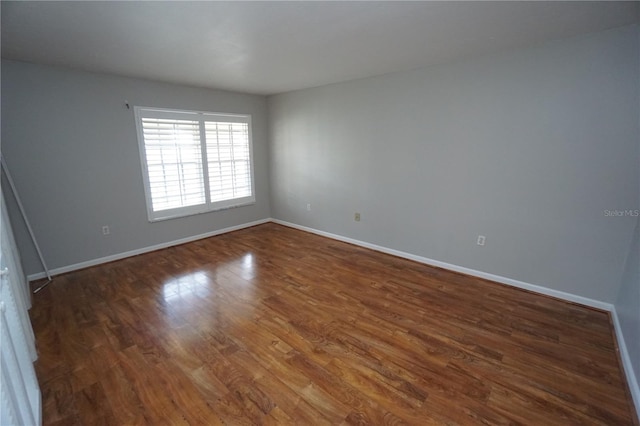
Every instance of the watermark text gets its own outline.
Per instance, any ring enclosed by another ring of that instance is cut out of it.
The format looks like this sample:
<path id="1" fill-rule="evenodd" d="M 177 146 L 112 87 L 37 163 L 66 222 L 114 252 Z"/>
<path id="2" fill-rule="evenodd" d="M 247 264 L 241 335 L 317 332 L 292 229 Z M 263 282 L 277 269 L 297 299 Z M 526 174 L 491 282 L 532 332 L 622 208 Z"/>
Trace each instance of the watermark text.
<path id="1" fill-rule="evenodd" d="M 636 217 L 640 216 L 640 209 L 619 210 L 615 209 L 616 210 L 604 210 L 604 216 L 607 217 Z"/>

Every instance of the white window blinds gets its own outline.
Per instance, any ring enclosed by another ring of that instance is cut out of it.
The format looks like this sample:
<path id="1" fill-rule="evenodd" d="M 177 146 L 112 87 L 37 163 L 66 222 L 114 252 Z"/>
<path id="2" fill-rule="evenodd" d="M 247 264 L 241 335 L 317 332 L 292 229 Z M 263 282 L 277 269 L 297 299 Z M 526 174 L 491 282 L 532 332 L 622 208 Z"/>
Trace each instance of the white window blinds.
<path id="1" fill-rule="evenodd" d="M 202 156 L 199 133 L 199 123 L 195 121 L 143 118 L 142 122 L 148 177 L 153 210 L 158 211 L 201 204 L 205 202 L 204 180 L 202 170 Z"/>
<path id="2" fill-rule="evenodd" d="M 136 120 L 149 218 L 153 221 L 253 203 L 255 199 L 253 189 L 252 154 L 250 116 L 186 111 L 180 111 L 135 107 Z"/>
<path id="3" fill-rule="evenodd" d="M 212 201 L 221 201 L 241 197 L 251 196 L 250 152 L 249 148 L 248 123 L 211 122 L 207 121 L 205 125 L 206 132 L 210 189 L 210 194 Z"/>

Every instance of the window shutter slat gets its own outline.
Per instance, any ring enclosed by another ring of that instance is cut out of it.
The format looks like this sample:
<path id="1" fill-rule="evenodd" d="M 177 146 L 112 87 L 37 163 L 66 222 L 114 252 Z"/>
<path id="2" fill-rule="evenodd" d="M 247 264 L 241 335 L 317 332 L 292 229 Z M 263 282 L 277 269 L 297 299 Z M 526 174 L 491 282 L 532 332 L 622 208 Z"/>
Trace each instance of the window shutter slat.
<path id="1" fill-rule="evenodd" d="M 205 121 L 210 191 L 211 201 L 221 201 L 236 198 L 251 196 L 252 192 L 250 174 L 250 169 L 245 165 L 250 164 L 250 151 L 248 127 L 247 123 Z"/>
<path id="2" fill-rule="evenodd" d="M 150 191 L 154 211 L 159 211 L 196 205 L 205 203 L 204 184 L 202 173 L 202 157 L 200 146 L 199 123 L 193 120 L 174 120 L 150 118 L 142 118 L 142 125 Z"/>

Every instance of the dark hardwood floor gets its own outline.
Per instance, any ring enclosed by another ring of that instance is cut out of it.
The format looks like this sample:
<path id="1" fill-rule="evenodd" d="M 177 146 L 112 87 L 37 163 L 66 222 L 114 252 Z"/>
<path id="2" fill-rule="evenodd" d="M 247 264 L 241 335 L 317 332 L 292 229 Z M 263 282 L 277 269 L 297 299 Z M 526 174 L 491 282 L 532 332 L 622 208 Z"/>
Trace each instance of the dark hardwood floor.
<path id="1" fill-rule="evenodd" d="M 419 424 L 521 424 L 544 425 L 579 424 L 631 425 L 636 421 L 620 366 L 608 314 L 495 283 L 419 264 L 274 224 L 267 224 L 55 277 L 53 283 L 35 296 L 31 312 L 39 354 L 36 369 L 42 390 L 44 423 L 49 425 L 148 424 Z"/>

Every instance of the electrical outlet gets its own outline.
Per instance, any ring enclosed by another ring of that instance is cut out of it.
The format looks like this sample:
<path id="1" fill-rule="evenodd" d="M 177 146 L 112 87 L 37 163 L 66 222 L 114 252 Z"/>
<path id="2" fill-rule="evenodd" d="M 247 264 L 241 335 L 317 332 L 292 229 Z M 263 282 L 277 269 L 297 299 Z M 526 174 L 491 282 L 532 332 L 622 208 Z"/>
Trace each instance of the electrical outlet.
<path id="1" fill-rule="evenodd" d="M 355 212 L 354 216 L 354 220 L 358 222 L 360 221 L 361 217 L 360 213 L 359 212 Z"/>
<path id="2" fill-rule="evenodd" d="M 477 245 L 482 246 L 484 246 L 485 245 L 486 237 L 482 235 L 479 235 L 477 239 Z"/>
<path id="3" fill-rule="evenodd" d="M 307 211 L 311 211 L 311 203 L 308 203 L 306 207 L 307 209 Z"/>
<path id="4" fill-rule="evenodd" d="M 109 235 L 110 233 L 110 231 L 109 226 L 105 225 L 106 226 L 102 226 L 102 231 L 103 235 Z"/>

